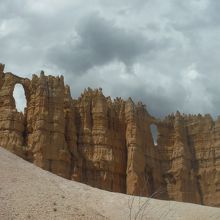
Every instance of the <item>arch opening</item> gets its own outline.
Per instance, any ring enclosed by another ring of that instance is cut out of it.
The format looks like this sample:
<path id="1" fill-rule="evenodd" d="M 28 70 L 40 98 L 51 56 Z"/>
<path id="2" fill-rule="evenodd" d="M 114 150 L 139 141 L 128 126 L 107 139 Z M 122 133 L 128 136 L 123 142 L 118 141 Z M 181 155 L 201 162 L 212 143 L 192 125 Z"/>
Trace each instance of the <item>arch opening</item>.
<path id="1" fill-rule="evenodd" d="M 157 126 L 155 124 L 151 124 L 150 127 L 151 133 L 153 140 L 154 145 L 157 146 L 158 134 Z"/>
<path id="2" fill-rule="evenodd" d="M 16 84 L 14 88 L 13 95 L 15 102 L 15 106 L 18 112 L 20 112 L 24 113 L 24 111 L 27 106 L 27 102 L 24 89 L 22 85 L 20 84 Z"/>

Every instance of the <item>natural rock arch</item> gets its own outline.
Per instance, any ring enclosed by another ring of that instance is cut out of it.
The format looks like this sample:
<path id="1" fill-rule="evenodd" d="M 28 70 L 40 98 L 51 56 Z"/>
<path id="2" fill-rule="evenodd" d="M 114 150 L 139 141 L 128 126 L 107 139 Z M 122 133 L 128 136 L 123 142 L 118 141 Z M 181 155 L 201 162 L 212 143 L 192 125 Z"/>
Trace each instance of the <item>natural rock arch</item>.
<path id="1" fill-rule="evenodd" d="M 29 89 L 30 81 L 29 79 L 21 78 L 12 74 L 11 75 L 11 84 L 9 86 L 9 92 L 10 100 L 11 100 L 10 102 L 12 106 L 10 106 L 14 109 L 16 109 L 16 103 L 14 98 L 14 94 L 13 94 L 16 87 L 16 85 L 21 85 L 23 87 L 24 93 L 26 100 L 26 108 L 28 105 L 30 97 L 30 93 Z"/>

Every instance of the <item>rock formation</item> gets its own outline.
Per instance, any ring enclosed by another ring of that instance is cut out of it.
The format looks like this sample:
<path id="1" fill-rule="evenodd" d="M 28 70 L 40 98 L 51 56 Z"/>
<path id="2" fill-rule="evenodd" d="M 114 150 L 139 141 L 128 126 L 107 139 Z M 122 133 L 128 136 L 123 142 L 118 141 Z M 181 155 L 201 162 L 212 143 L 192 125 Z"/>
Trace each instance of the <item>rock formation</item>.
<path id="1" fill-rule="evenodd" d="M 220 207 L 220 159 L 220 117 L 214 122 L 210 115 L 181 115 L 178 111 L 175 115 L 171 115 L 167 117 L 162 121 L 158 123 L 159 136 L 158 139 L 158 145 L 161 157 L 160 158 L 162 170 L 166 183 L 167 191 L 170 199 L 181 201 L 192 202 L 207 205 L 216 206 Z"/>
<path id="2" fill-rule="evenodd" d="M 151 116 L 141 102 L 136 104 L 129 98 L 126 102 L 120 98 L 113 99 L 104 96 L 101 89 L 94 90 L 87 88 L 76 101 L 72 99 L 69 87 L 64 85 L 63 77 L 45 76 L 43 72 L 39 76 L 33 75 L 31 80 L 19 77 L 11 73 L 4 73 L 4 65 L 0 64 L 0 145 L 29 161 L 44 169 L 66 178 L 82 182 L 106 190 L 136 195 L 149 196 L 153 195 L 158 198 L 189 202 L 220 207 L 220 158 L 220 118 L 214 122 L 210 115 L 182 115 L 178 112 L 174 115 L 169 115 L 164 120 L 159 120 Z M 21 84 L 24 88 L 27 104 L 24 113 L 17 111 L 13 95 L 13 91 L 16 84 Z M 150 127 L 151 123 L 156 125 L 158 130 L 157 146 L 154 143 Z"/>

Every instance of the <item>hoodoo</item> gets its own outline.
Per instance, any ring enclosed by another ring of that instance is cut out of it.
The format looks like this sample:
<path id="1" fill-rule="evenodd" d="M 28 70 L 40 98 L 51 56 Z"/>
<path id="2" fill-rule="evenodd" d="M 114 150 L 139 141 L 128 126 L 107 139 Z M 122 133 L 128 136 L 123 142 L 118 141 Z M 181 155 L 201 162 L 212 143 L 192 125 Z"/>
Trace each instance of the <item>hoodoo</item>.
<path id="1" fill-rule="evenodd" d="M 85 183 L 95 187 L 111 191 L 144 196 L 149 196 L 155 193 L 157 198 L 196 203 L 220 207 L 220 118 L 215 121 L 208 115 L 187 115 L 178 113 L 167 116 L 164 120 L 159 120 L 149 114 L 145 106 L 140 102 L 135 104 L 130 98 L 126 101 L 120 98 L 113 99 L 104 96 L 101 89 L 92 90 L 88 87 L 77 100 L 72 99 L 69 86 L 64 85 L 63 77 L 46 76 L 42 71 L 40 76 L 33 75 L 32 79 L 22 78 L 10 73 L 4 73 L 4 64 L 0 64 L 0 146 L 5 148 L 44 169 L 66 178 Z M 27 106 L 23 114 L 17 111 L 13 95 L 13 91 L 16 84 L 21 84 L 24 89 L 27 102 Z M 158 129 L 157 146 L 154 143 L 150 127 L 153 123 Z"/>

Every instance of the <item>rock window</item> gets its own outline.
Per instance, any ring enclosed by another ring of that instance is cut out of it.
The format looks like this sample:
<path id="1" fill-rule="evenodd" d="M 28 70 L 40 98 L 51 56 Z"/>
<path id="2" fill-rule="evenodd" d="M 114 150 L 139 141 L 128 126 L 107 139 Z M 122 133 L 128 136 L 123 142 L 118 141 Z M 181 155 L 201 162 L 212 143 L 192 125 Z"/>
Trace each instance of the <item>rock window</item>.
<path id="1" fill-rule="evenodd" d="M 151 124 L 150 127 L 153 140 L 155 147 L 157 145 L 157 141 L 158 135 L 157 126 L 155 124 Z"/>
<path id="2" fill-rule="evenodd" d="M 13 95 L 13 96 L 15 100 L 15 105 L 18 112 L 23 112 L 24 114 L 24 109 L 26 108 L 27 104 L 27 102 L 24 89 L 22 85 L 20 84 L 16 84 L 14 88 Z"/>

